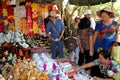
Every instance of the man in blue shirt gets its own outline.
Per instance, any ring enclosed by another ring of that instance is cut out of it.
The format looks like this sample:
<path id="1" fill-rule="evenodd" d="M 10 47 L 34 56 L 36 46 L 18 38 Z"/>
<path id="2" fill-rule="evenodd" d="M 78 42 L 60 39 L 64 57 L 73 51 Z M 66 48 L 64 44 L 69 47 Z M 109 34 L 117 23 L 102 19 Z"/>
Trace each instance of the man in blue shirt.
<path id="1" fill-rule="evenodd" d="M 47 25 L 46 31 L 47 35 L 51 40 L 52 42 L 51 43 L 52 57 L 54 60 L 56 57 L 57 51 L 58 49 L 59 57 L 59 58 L 63 58 L 63 43 L 62 38 L 65 30 L 63 22 L 60 20 L 62 19 L 56 18 L 58 16 L 52 11 L 50 11 L 49 15 L 50 17 L 49 18 L 50 20 Z"/>

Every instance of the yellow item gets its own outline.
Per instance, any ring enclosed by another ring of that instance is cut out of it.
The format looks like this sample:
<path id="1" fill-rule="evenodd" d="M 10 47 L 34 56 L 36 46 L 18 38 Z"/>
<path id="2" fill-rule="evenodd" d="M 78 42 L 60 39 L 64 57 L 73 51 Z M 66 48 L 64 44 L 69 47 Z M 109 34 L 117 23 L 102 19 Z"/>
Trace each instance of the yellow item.
<path id="1" fill-rule="evenodd" d="M 38 33 L 39 32 L 38 25 L 36 22 L 34 25 L 33 23 L 33 29 L 34 33 Z"/>
<path id="2" fill-rule="evenodd" d="M 22 33 L 26 35 L 28 33 L 27 22 L 26 18 L 21 18 L 20 23 L 20 29 Z"/>
<path id="3" fill-rule="evenodd" d="M 14 32 L 15 30 L 15 26 L 14 25 L 10 25 L 9 24 L 8 29 Z"/>
<path id="4" fill-rule="evenodd" d="M 8 16 L 8 14 L 7 9 L 3 8 L 3 16 Z"/>

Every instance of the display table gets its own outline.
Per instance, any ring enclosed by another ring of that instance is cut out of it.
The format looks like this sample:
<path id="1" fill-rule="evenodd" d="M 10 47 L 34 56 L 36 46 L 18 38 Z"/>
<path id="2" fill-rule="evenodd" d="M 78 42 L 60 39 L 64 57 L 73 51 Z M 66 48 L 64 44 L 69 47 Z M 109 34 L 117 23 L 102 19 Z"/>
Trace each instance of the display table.
<path id="1" fill-rule="evenodd" d="M 68 76 L 65 74 L 57 63 L 56 60 L 51 59 L 50 55 L 48 53 L 44 53 L 38 54 L 40 53 L 34 53 L 33 56 L 33 60 L 35 61 L 36 67 L 37 67 L 39 72 L 44 72 L 45 71 L 48 76 L 49 76 L 50 80 L 56 80 L 56 79 L 59 75 L 60 79 L 61 80 L 69 80 Z"/>

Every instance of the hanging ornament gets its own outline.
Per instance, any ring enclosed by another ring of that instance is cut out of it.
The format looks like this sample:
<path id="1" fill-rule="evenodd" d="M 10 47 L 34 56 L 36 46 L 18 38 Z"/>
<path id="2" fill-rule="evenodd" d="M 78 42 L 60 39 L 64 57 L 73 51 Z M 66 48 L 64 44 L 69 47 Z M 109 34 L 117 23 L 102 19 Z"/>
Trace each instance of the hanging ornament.
<path id="1" fill-rule="evenodd" d="M 21 18 L 26 17 L 26 9 L 24 5 L 23 5 L 19 7 L 19 11 L 20 15 Z"/>
<path id="2" fill-rule="evenodd" d="M 2 20 L 0 20 L 0 32 L 4 32 L 4 21 Z"/>
<path id="3" fill-rule="evenodd" d="M 30 3 L 29 2 L 26 6 L 26 16 L 28 20 L 28 23 L 32 23 L 32 15 Z"/>
<path id="4" fill-rule="evenodd" d="M 27 35 L 28 31 L 27 25 L 27 21 L 26 18 L 21 18 L 20 23 L 20 29 L 23 34 Z"/>
<path id="5" fill-rule="evenodd" d="M 45 8 L 45 4 L 40 4 L 40 6 L 43 10 Z"/>
<path id="6" fill-rule="evenodd" d="M 4 17 L 8 16 L 8 13 L 6 8 L 3 8 L 2 13 Z"/>
<path id="7" fill-rule="evenodd" d="M 46 32 L 44 21 L 42 21 L 42 26 L 41 24 L 42 29 L 42 33 L 45 34 Z"/>
<path id="8" fill-rule="evenodd" d="M 29 29 L 29 35 L 32 39 L 34 37 L 34 33 L 32 29 Z"/>

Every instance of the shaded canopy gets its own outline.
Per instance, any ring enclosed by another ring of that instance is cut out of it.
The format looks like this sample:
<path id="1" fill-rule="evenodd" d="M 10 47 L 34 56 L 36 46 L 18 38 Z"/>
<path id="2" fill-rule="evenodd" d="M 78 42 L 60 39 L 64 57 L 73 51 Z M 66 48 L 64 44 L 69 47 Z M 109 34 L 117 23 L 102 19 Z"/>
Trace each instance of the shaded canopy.
<path id="1" fill-rule="evenodd" d="M 69 0 L 69 3 L 75 5 L 82 6 L 86 6 L 97 5 L 101 3 L 104 3 L 112 1 L 115 2 L 117 0 Z"/>

